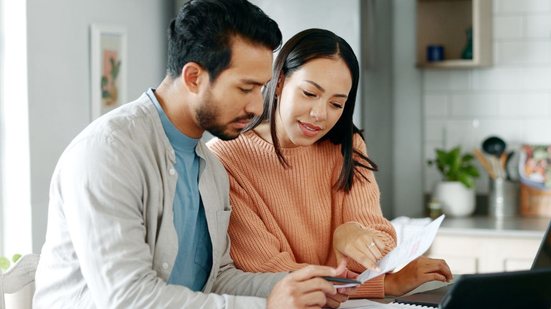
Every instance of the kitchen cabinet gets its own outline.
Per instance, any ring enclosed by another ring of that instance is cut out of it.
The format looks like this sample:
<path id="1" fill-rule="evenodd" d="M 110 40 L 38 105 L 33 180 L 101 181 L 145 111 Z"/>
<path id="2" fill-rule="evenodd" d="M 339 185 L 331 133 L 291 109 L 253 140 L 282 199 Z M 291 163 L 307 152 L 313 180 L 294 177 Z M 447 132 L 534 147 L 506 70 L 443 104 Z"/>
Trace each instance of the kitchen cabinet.
<path id="1" fill-rule="evenodd" d="M 434 258 L 444 258 L 454 274 L 480 273 L 521 270 L 525 270 L 530 268 L 538 249 L 549 219 L 531 218 L 507 218 L 499 220 L 487 217 L 473 217 L 469 218 L 446 218 L 443 223 L 427 255 Z"/>
<path id="2" fill-rule="evenodd" d="M 467 68 L 488 66 L 492 64 L 492 0 L 417 0 L 417 66 L 423 68 Z M 444 60 L 427 62 L 427 49 L 428 45 L 436 45 L 443 46 L 444 52 Z M 467 33 L 468 29 L 472 29 L 472 59 L 462 59 L 462 54 L 468 42 Z"/>

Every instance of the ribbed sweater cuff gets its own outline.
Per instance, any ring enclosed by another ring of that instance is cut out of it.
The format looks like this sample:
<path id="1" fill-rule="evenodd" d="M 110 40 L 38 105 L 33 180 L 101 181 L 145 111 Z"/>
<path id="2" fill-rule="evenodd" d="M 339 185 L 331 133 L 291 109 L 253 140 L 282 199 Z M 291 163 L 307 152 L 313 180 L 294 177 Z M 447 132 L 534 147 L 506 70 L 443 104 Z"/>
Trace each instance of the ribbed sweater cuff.
<path id="1" fill-rule="evenodd" d="M 384 280 L 385 276 L 381 275 L 372 279 L 357 287 L 355 291 L 350 295 L 350 298 L 384 298 L 385 295 L 384 290 Z"/>
<path id="2" fill-rule="evenodd" d="M 305 263 L 297 263 L 293 261 L 286 259 L 276 259 L 269 262 L 263 265 L 254 265 L 262 272 L 284 272 L 295 271 L 303 268 L 309 265 Z"/>

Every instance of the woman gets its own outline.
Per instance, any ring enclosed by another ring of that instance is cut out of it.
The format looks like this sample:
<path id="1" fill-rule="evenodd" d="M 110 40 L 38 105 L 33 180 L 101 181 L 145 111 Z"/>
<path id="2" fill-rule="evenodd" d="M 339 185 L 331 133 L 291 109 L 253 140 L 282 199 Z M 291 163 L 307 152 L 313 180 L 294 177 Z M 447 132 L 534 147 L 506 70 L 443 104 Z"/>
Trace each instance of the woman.
<path id="1" fill-rule="evenodd" d="M 391 225 L 382 215 L 379 202 L 379 190 L 373 174 L 378 168 L 367 156 L 362 135 L 352 120 L 359 78 L 359 64 L 351 48 L 342 38 L 327 30 L 309 29 L 295 35 L 282 48 L 276 59 L 272 78 L 264 90 L 264 113 L 238 138 L 232 141 L 212 140 L 208 146 L 219 156 L 230 176 L 232 213 L 229 230 L 232 246 L 231 253 L 237 267 L 252 272 L 290 271 L 302 268 L 307 264 L 334 265 L 343 258 L 349 258 L 348 268 L 356 273 L 375 267 L 378 260 L 395 247 L 396 234 Z M 422 258 L 409 264 L 398 273 L 382 275 L 367 282 L 355 290 L 353 296 L 374 298 L 402 294 L 429 280 L 449 281 L 452 275 L 444 261 Z"/>

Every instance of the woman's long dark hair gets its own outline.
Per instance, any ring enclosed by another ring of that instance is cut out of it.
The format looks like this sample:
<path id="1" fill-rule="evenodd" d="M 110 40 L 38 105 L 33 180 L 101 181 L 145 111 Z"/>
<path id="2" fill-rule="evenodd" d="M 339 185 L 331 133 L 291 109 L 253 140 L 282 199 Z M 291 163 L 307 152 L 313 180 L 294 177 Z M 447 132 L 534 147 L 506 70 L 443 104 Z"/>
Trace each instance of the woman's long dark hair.
<path id="1" fill-rule="evenodd" d="M 362 133 L 353 123 L 353 115 L 359 81 L 359 66 L 358 61 L 350 45 L 343 39 L 330 31 L 322 29 L 307 29 L 295 35 L 284 44 L 275 61 L 272 78 L 264 90 L 264 107 L 263 114 L 254 119 L 248 130 L 253 128 L 265 120 L 269 121 L 271 135 L 275 151 L 281 164 L 285 167 L 289 166 L 281 151 L 276 132 L 276 123 L 275 119 L 278 101 L 276 92 L 278 80 L 287 78 L 294 72 L 310 61 L 319 58 L 334 58 L 339 57 L 347 64 L 352 76 L 352 86 L 340 118 L 332 129 L 319 140 L 330 140 L 333 144 L 341 145 L 341 151 L 344 160 L 339 177 L 335 185 L 338 190 L 349 192 L 356 174 L 367 180 L 367 178 L 358 168 L 363 168 L 373 171 L 378 171 L 377 165 L 361 152 L 353 148 L 353 134 L 359 134 L 363 137 Z"/>

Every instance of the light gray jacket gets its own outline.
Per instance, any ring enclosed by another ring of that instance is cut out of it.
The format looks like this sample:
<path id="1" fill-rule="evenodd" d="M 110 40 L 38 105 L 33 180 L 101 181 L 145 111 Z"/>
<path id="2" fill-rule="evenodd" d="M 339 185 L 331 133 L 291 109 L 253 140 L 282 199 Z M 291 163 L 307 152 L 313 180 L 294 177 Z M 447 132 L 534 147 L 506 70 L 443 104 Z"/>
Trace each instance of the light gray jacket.
<path id="1" fill-rule="evenodd" d="M 36 275 L 36 289 L 33 308 L 265 308 L 265 299 L 251 296 L 267 297 L 274 284 L 285 274 L 249 274 L 236 269 L 229 255 L 230 245 L 227 230 L 230 215 L 228 178 L 224 168 L 203 142 L 199 142 L 196 152 L 201 159 L 199 189 L 205 211 L 213 249 L 213 263 L 211 273 L 202 293 L 192 291 L 185 287 L 167 284 L 178 250 L 178 238 L 173 222 L 173 201 L 178 174 L 174 168 L 175 154 L 164 132 L 157 110 L 145 93 L 137 100 L 127 104 L 95 121 L 73 140 L 62 155 L 54 172 L 51 184 L 47 234 Z"/>

